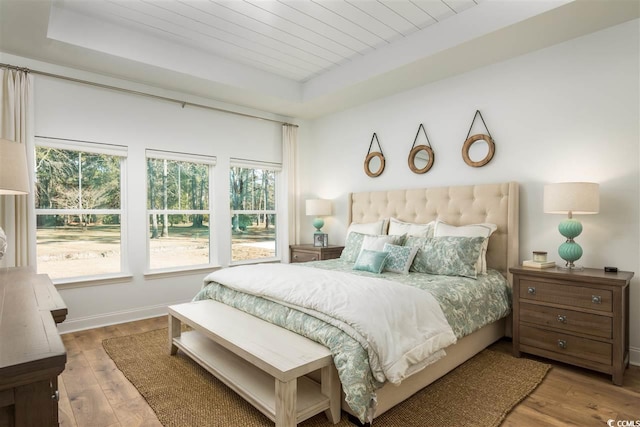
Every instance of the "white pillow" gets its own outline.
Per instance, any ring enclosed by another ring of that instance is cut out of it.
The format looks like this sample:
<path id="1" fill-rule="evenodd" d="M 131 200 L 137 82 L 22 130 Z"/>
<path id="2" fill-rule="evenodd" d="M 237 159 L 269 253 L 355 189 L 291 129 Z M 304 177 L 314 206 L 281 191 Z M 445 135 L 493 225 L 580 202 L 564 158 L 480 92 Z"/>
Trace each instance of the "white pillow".
<path id="1" fill-rule="evenodd" d="M 370 223 L 351 223 L 347 230 L 346 237 L 353 231 L 363 234 L 374 235 L 380 235 L 385 234 L 384 229 L 385 220 L 383 219 L 378 221 Z"/>
<path id="2" fill-rule="evenodd" d="M 435 222 L 434 233 L 434 237 L 454 236 L 461 237 L 485 237 L 485 239 L 476 266 L 476 270 L 477 274 L 487 274 L 486 254 L 488 246 L 488 241 L 491 234 L 497 230 L 497 225 L 489 223 L 472 224 L 461 226 L 454 226 L 439 220 Z"/>
<path id="3" fill-rule="evenodd" d="M 425 224 L 420 224 L 403 222 L 392 217 L 390 220 L 388 235 L 401 235 L 405 234 L 408 236 L 429 237 L 433 237 L 433 229 L 435 224 L 435 220 Z"/>
<path id="4" fill-rule="evenodd" d="M 403 243 L 405 236 L 380 235 L 366 235 L 363 240 L 363 241 L 360 253 L 364 250 L 369 250 L 381 252 L 383 251 L 385 244 L 399 245 L 399 244 Z"/>

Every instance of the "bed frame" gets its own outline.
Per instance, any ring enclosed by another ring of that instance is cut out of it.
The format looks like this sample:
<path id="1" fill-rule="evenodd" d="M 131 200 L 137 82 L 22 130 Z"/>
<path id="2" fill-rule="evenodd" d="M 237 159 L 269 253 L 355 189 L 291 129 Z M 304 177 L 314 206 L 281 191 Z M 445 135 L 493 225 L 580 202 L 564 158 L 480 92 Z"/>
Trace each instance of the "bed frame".
<path id="1" fill-rule="evenodd" d="M 333 366 L 322 373 L 314 370 L 321 366 L 328 367 L 323 358 L 327 349 L 316 359 L 295 367 L 296 377 L 310 371 L 309 376 L 317 380 L 320 390 L 312 395 L 320 398 L 320 403 L 311 405 L 308 411 L 302 403 L 298 409 L 294 393 L 296 380 L 285 376 L 288 370 L 274 369 L 277 360 L 291 357 L 302 360 L 308 352 L 304 348 L 319 345 L 284 329 L 264 324 L 262 320 L 233 309 L 224 317 L 241 316 L 245 325 L 240 331 L 249 331 L 244 338 L 232 329 L 227 330 L 221 322 L 213 321 L 208 310 L 199 310 L 199 304 L 218 304 L 211 301 L 200 301 L 170 307 L 169 352 L 173 355 L 179 347 L 216 375 L 227 378 L 227 383 L 280 426 L 294 425 L 312 414 L 326 409 L 330 420 L 337 421 L 338 407 L 353 415 L 351 408 L 342 400 L 341 404 L 337 385 L 333 393 L 329 392 L 335 382 L 328 379 L 337 372 Z M 512 282 L 508 269 L 518 264 L 518 185 L 513 183 L 354 193 L 350 195 L 349 215 L 351 222 L 366 223 L 394 217 L 404 222 L 426 223 L 438 218 L 454 225 L 460 225 L 487 222 L 497 224 L 497 230 L 490 238 L 487 255 L 487 267 L 499 270 Z M 456 344 L 446 348 L 447 356 L 406 379 L 398 386 L 388 384 L 377 391 L 377 407 L 374 416 L 378 416 L 444 375 L 505 335 L 505 327 L 510 323 L 503 319 L 486 326 L 459 340 Z M 276 330 L 281 342 L 303 341 L 300 358 L 289 345 L 276 345 L 276 349 L 287 347 L 291 352 L 271 352 L 273 339 L 267 339 L 267 344 L 261 346 L 254 334 L 260 328 Z M 255 372 L 253 366 L 267 372 L 264 398 L 254 398 L 257 387 L 256 374 L 245 375 L 246 381 L 229 373 Z M 193 334 L 180 334 L 180 321 L 191 325 L 206 338 L 193 344 L 188 338 Z M 232 367 L 237 365 L 236 361 L 238 357 L 252 365 L 245 369 L 222 369 L 220 360 L 233 360 Z M 232 352 L 234 357 L 218 357 L 222 352 L 210 349 L 214 344 Z M 285 379 L 288 386 L 273 388 L 274 381 Z M 213 354 L 216 360 L 204 359 Z M 234 318 L 233 324 L 239 324 L 240 320 Z"/>
<path id="2" fill-rule="evenodd" d="M 519 191 L 517 182 L 504 183 L 401 190 L 351 193 L 349 199 L 349 222 L 362 223 L 372 222 L 393 217 L 405 222 L 424 223 L 439 219 L 453 225 L 461 225 L 487 222 L 497 224 L 497 231 L 490 237 L 487 255 L 487 267 L 499 270 L 512 285 L 512 278 L 508 269 L 519 264 Z M 377 391 L 377 402 L 376 417 L 449 372 L 502 337 L 510 334 L 510 322 L 501 319 L 461 339 L 455 344 L 446 349 L 447 356 L 405 380 L 398 386 L 388 384 Z M 352 411 L 343 399 L 342 409 L 353 415 Z"/>

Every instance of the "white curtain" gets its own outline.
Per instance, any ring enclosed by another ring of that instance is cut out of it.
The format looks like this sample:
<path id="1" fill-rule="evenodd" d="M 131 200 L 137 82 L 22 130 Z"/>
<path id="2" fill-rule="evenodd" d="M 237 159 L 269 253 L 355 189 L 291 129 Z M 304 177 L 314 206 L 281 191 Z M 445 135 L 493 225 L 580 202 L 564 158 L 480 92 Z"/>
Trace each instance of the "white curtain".
<path id="1" fill-rule="evenodd" d="M 0 137 L 26 144 L 27 158 L 29 169 L 29 177 L 33 176 L 34 153 L 33 136 L 33 77 L 26 71 L 0 68 L 1 85 L 0 90 Z M 3 195 L 0 199 L 0 225 L 7 235 L 8 250 L 0 262 L 0 266 L 6 267 L 21 266 L 35 266 L 35 244 L 29 245 L 30 240 L 35 243 L 35 218 L 33 202 L 34 198 L 30 195 L 13 196 Z M 33 191 L 33 183 L 31 182 L 31 194 Z"/>
<path id="2" fill-rule="evenodd" d="M 284 190 L 286 195 L 287 213 L 286 222 L 287 226 L 285 237 L 286 248 L 282 253 L 282 262 L 289 262 L 289 255 L 288 244 L 297 244 L 299 241 L 299 232 L 298 209 L 297 203 L 298 199 L 297 194 L 298 190 L 297 181 L 297 136 L 298 126 L 290 125 L 285 124 L 282 128 L 283 140 L 283 156 L 282 160 L 283 166 L 283 176 Z"/>

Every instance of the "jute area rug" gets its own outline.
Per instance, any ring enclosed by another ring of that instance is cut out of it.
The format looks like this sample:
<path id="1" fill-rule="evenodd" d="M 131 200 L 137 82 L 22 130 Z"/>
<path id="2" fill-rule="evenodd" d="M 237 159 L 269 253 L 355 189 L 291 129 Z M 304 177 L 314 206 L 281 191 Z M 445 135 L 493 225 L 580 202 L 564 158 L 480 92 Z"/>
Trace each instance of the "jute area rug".
<path id="1" fill-rule="evenodd" d="M 168 356 L 167 351 L 167 329 L 161 329 L 144 333 L 108 339 L 102 343 L 106 351 L 120 369 L 152 407 L 161 423 L 167 427 L 227 427 L 231 426 L 254 427 L 274 427 L 271 421 L 201 367 L 179 351 L 177 356 Z M 485 350 L 433 384 L 374 420 L 373 426 L 408 427 L 476 426 L 480 427 L 499 426 L 507 413 L 537 387 L 551 366 L 530 360 L 515 358 L 507 354 Z M 299 425 L 306 427 L 332 427 L 323 412 Z M 338 426 L 354 427 L 344 414 Z"/>

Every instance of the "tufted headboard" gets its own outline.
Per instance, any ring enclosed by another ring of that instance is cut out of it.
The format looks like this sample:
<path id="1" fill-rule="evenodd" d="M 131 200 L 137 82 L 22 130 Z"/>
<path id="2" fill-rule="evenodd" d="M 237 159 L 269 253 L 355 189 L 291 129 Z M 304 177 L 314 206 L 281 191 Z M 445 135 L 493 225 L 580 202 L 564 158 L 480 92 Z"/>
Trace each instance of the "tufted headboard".
<path id="1" fill-rule="evenodd" d="M 506 183 L 399 190 L 351 193 L 349 203 L 349 222 L 363 223 L 372 222 L 386 218 L 394 217 L 402 221 L 416 223 L 425 223 L 438 219 L 453 225 L 461 225 L 488 222 L 497 225 L 497 230 L 490 237 L 487 255 L 487 267 L 501 271 L 511 281 L 511 275 L 507 273 L 509 267 L 517 266 L 519 262 L 519 191 L 517 182 Z"/>

